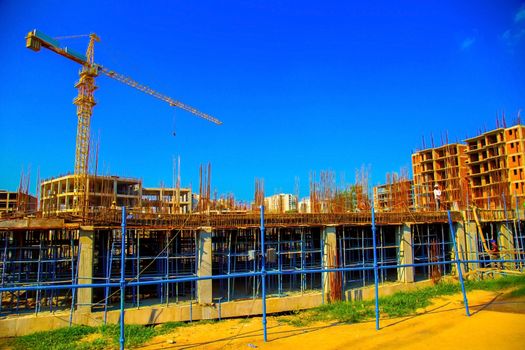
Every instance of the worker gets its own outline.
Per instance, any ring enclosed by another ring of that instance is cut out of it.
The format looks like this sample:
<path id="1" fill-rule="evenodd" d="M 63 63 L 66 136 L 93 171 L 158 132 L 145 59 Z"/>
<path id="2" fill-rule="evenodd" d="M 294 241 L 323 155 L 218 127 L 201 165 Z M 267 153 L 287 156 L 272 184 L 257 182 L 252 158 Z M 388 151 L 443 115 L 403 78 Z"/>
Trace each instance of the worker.
<path id="1" fill-rule="evenodd" d="M 440 207 L 441 199 L 441 191 L 438 184 L 435 184 L 434 187 L 434 197 L 436 205 L 436 211 L 439 211 Z"/>
<path id="2" fill-rule="evenodd" d="M 500 253 L 498 245 L 496 240 L 492 239 L 491 241 L 490 239 L 490 251 L 489 251 L 491 259 L 494 260 L 499 260 L 500 258 Z M 496 263 L 492 265 L 501 269 L 501 263 L 497 262 Z"/>

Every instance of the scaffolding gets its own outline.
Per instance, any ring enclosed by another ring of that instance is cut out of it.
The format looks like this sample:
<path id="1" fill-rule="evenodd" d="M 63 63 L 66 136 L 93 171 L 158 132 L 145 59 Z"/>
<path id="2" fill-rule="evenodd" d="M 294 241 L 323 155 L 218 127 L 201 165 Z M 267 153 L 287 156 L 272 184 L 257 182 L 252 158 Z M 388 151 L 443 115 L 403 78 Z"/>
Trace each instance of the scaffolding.
<path id="1" fill-rule="evenodd" d="M 452 260 L 452 248 L 453 244 L 450 238 L 450 230 L 446 224 L 431 224 L 425 225 L 417 224 L 411 226 L 413 241 L 414 264 L 436 263 L 443 262 Z M 436 265 L 416 266 L 414 272 L 416 281 L 431 279 L 437 279 L 435 277 L 450 274 L 452 266 L 444 264 L 438 264 Z"/>
<path id="2" fill-rule="evenodd" d="M 374 249 L 372 231 L 371 227 L 342 226 L 338 231 L 339 249 L 339 266 L 344 267 L 366 268 L 373 266 L 374 260 L 373 255 Z M 390 266 L 394 266 L 398 264 L 399 241 L 396 238 L 395 226 L 378 226 L 376 232 L 378 265 L 383 267 Z M 349 289 L 367 286 L 374 283 L 374 274 L 372 270 L 366 270 L 349 271 L 344 272 L 342 276 L 342 288 L 343 292 Z M 379 276 L 381 283 L 397 281 L 398 278 L 396 269 L 381 268 L 379 272 Z"/>
<path id="3" fill-rule="evenodd" d="M 275 271 L 286 272 L 304 270 L 310 270 L 322 268 L 322 256 L 323 252 L 320 228 L 266 228 L 266 240 L 267 271 Z M 260 257 L 262 253 L 259 242 L 260 230 L 253 227 L 253 229 L 234 229 L 214 231 L 212 235 L 213 252 L 213 275 L 229 275 L 238 273 L 253 272 L 260 268 Z M 269 276 L 266 280 L 266 286 L 268 293 L 279 296 L 284 296 L 293 293 L 319 290 L 322 286 L 320 274 L 312 274 L 304 273 L 299 275 L 295 274 L 289 274 Z M 236 299 L 255 298 L 259 296 L 260 288 L 253 277 L 242 277 L 225 280 L 214 281 L 214 298 L 229 301 Z"/>
<path id="4" fill-rule="evenodd" d="M 126 234 L 126 245 L 124 249 L 125 261 L 125 279 L 135 281 L 160 281 L 177 278 L 197 275 L 197 241 L 196 230 L 163 230 L 127 229 Z M 182 282 L 180 283 L 162 283 L 152 286 L 139 286 L 128 288 L 126 296 L 126 300 L 133 306 L 140 307 L 147 300 L 148 304 L 155 303 L 166 304 L 184 302 L 195 300 L 196 287 L 195 282 Z M 120 280 L 121 262 L 121 230 L 109 230 L 97 233 L 95 250 L 102 252 L 95 260 L 94 278 L 105 283 L 116 283 Z M 100 289 L 94 297 L 100 301 L 94 304 L 94 310 L 103 308 L 105 314 L 118 297 L 115 293 L 119 288 L 104 287 L 102 297 Z"/>
<path id="5" fill-rule="evenodd" d="M 77 230 L 28 230 L 23 232 L 0 231 L 0 271 L 2 287 L 15 287 L 29 285 L 47 286 L 52 285 L 65 285 L 64 289 L 56 289 L 37 291 L 0 292 L 0 315 L 9 314 L 20 314 L 32 312 L 36 314 L 45 310 L 52 312 L 71 308 L 74 291 L 69 286 L 77 280 L 79 246 Z"/>

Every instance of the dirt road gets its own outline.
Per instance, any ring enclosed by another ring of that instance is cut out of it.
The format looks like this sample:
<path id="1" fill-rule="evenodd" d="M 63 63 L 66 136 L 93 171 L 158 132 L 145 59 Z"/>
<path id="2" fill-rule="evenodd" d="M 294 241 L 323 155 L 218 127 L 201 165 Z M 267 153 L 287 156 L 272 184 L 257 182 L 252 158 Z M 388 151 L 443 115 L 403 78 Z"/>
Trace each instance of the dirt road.
<path id="1" fill-rule="evenodd" d="M 498 349 L 525 349 L 525 297 L 510 299 L 502 292 L 475 291 L 468 294 L 472 317 L 466 317 L 461 295 L 435 299 L 434 304 L 423 310 L 419 310 L 418 315 L 404 318 L 380 319 L 381 330 L 375 331 L 375 321 L 353 324 L 340 324 L 318 323 L 302 328 L 297 328 L 283 322 L 277 317 L 268 317 L 268 343 L 263 343 L 261 318 L 237 319 L 217 323 L 176 329 L 173 333 L 155 338 L 146 346 L 140 349 L 277 349 L 440 349 Z"/>

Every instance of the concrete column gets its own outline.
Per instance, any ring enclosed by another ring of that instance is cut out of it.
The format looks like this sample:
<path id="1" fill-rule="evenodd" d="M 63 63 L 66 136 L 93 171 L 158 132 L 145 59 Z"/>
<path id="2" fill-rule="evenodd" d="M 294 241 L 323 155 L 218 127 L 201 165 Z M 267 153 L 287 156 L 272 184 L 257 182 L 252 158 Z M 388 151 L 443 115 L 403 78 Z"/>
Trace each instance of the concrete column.
<path id="1" fill-rule="evenodd" d="M 322 232 L 324 244 L 323 251 L 323 268 L 333 268 L 337 267 L 337 263 L 336 259 L 337 253 L 337 247 L 336 226 L 326 226 Z M 325 300 L 330 301 L 331 289 L 331 282 L 336 276 L 335 271 L 330 273 L 323 273 L 323 287 Z"/>
<path id="2" fill-rule="evenodd" d="M 198 256 L 197 275 L 200 277 L 212 275 L 212 227 L 200 227 L 198 234 Z M 203 305 L 212 304 L 212 279 L 200 280 L 197 283 L 197 295 L 198 303 Z"/>
<path id="3" fill-rule="evenodd" d="M 78 267 L 78 284 L 89 284 L 93 283 L 93 257 L 94 235 L 94 230 L 93 226 L 81 226 L 79 232 L 80 255 L 79 259 L 80 259 Z M 77 310 L 81 312 L 91 312 L 92 296 L 92 288 L 79 288 L 77 292 Z"/>
<path id="4" fill-rule="evenodd" d="M 500 252 L 500 259 L 515 259 L 515 255 L 514 252 L 515 248 L 514 243 L 514 236 L 509 223 L 508 227 L 506 223 L 500 223 L 499 227 L 499 231 L 498 244 Z M 504 268 L 509 269 L 516 265 L 513 263 L 504 263 Z"/>
<path id="5" fill-rule="evenodd" d="M 398 242 L 399 247 L 398 250 L 398 257 L 399 264 L 414 264 L 413 251 L 413 243 L 411 229 L 411 225 L 407 223 L 404 224 L 396 228 L 396 235 Z M 398 268 L 398 280 L 405 283 L 414 282 L 414 267 L 406 267 L 402 268 Z"/>
<path id="6" fill-rule="evenodd" d="M 468 252 L 468 245 L 464 221 L 459 221 L 461 222 L 454 223 L 454 229 L 456 236 L 456 243 L 460 261 L 461 260 L 467 260 L 469 255 Z M 467 271 L 465 264 L 461 264 L 462 272 L 464 276 Z M 457 266 L 453 266 L 453 270 L 454 268 Z"/>
<path id="7" fill-rule="evenodd" d="M 465 236 L 466 240 L 467 258 L 469 260 L 478 260 L 478 247 L 477 226 L 475 222 L 466 222 L 465 225 Z M 469 270 L 475 270 L 479 268 L 479 263 L 468 263 Z"/>

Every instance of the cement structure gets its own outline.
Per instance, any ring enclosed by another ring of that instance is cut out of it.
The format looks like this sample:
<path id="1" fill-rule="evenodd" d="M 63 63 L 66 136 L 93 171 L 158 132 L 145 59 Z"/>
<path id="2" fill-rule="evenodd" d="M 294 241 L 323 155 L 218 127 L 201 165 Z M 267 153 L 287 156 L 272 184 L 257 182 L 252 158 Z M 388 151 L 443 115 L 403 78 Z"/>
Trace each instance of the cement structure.
<path id="1" fill-rule="evenodd" d="M 12 336 L 66 325 L 70 322 L 78 324 L 98 324 L 118 321 L 119 287 L 70 288 L 73 283 L 86 284 L 118 283 L 121 269 L 120 256 L 123 248 L 125 255 L 125 276 L 127 281 L 152 281 L 151 285 L 126 287 L 126 322 L 144 324 L 260 314 L 261 285 L 258 276 L 237 276 L 243 273 L 260 271 L 261 257 L 259 218 L 257 214 L 216 214 L 158 215 L 137 213 L 128 216 L 125 247 L 121 247 L 121 234 L 117 211 L 107 210 L 105 214 L 83 223 L 63 217 L 18 219 L 0 221 L 0 239 L 1 287 L 63 285 L 62 289 L 34 291 L 1 292 L 0 336 Z M 371 269 L 373 251 L 370 215 L 361 213 L 341 214 L 270 214 L 265 218 L 267 271 L 268 312 L 281 312 L 307 308 L 338 300 L 373 298 L 371 290 L 374 280 Z M 455 268 L 448 262 L 454 258 L 446 212 L 378 213 L 376 217 L 380 293 L 389 293 L 455 274 Z M 464 264 L 464 273 L 472 273 L 479 268 L 494 268 L 493 257 L 483 249 L 483 240 L 496 239 L 499 243 L 501 257 L 510 260 L 524 258 L 524 227 L 518 216 L 523 217 L 524 212 L 478 211 L 452 213 L 461 259 L 483 260 L 487 262 Z M 161 281 L 193 276 L 206 277 L 231 274 L 228 279 L 204 279 L 189 282 L 165 283 Z M 348 271 L 332 272 L 307 272 L 336 267 L 356 268 Z M 508 261 L 503 268 L 510 270 L 523 268 L 522 264 Z M 415 263 L 444 263 L 436 265 L 397 267 Z"/>

